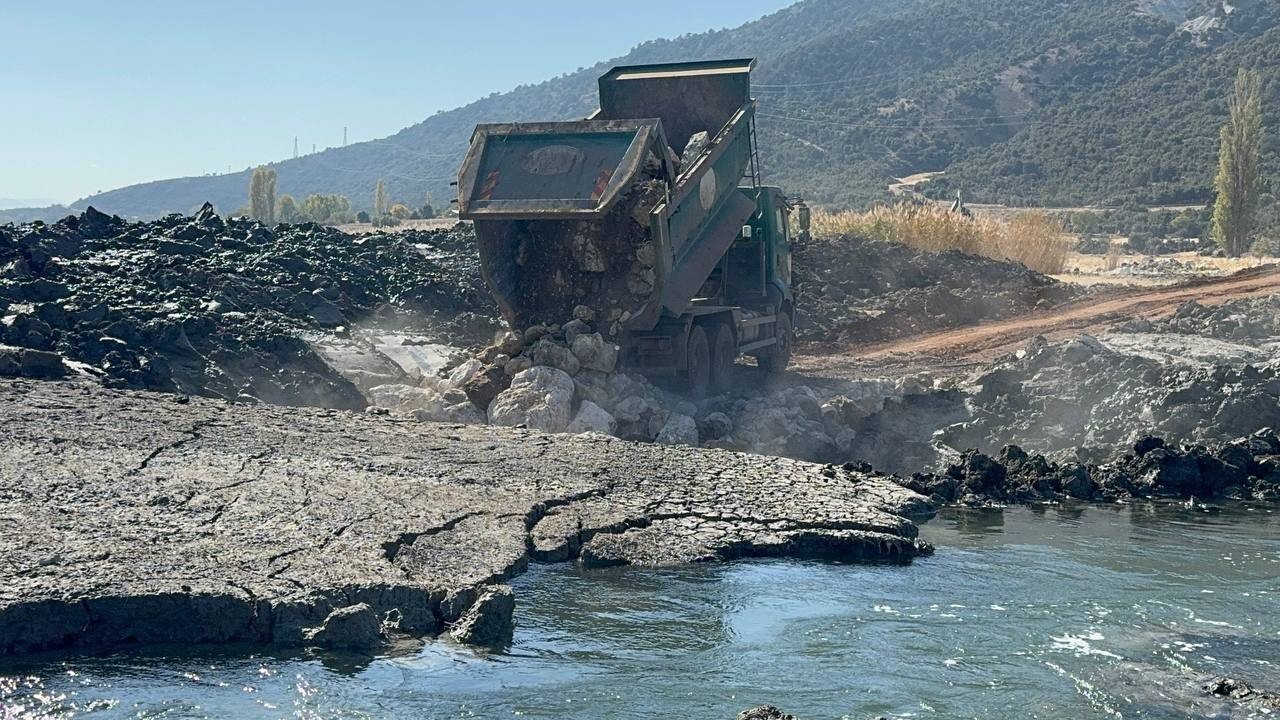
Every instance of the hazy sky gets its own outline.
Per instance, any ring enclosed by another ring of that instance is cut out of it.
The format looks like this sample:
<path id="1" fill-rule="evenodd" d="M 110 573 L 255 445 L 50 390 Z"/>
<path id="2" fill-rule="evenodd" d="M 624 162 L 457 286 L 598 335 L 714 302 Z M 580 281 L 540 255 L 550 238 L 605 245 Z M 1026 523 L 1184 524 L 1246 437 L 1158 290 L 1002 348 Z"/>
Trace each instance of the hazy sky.
<path id="1" fill-rule="evenodd" d="M 291 156 L 295 134 L 303 151 L 341 144 L 344 124 L 351 142 L 385 136 L 432 114 L 517 85 L 539 81 L 620 55 L 642 41 L 740 24 L 788 5 L 793 0 L 597 0 L 450 2 L 212 0 L 4 0 L 0 19 L 0 198 L 39 198 L 65 203 L 98 191 L 149 180 L 226 171 Z"/>

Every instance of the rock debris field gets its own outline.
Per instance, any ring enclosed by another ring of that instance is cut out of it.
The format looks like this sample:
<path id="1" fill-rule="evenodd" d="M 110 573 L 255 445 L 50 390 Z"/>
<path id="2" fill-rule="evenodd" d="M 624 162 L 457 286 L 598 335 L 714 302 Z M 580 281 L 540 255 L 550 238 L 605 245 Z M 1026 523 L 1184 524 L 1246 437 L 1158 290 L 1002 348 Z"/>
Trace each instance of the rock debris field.
<path id="1" fill-rule="evenodd" d="M 500 644 L 510 635 L 513 598 L 503 582 L 534 562 L 580 561 L 584 566 L 661 565 L 754 556 L 779 556 L 902 563 L 928 551 L 909 516 L 928 515 L 934 507 L 925 498 L 883 478 L 842 468 L 754 455 L 626 442 L 598 435 L 551 435 L 516 429 L 434 424 L 352 411 L 236 405 L 217 400 L 102 388 L 91 382 L 0 380 L 5 432 L 0 441 L 0 570 L 8 580 L 0 591 L 0 654 L 166 642 L 201 643 L 244 641 L 365 649 L 397 635 L 430 636 L 447 632 L 460 643 Z"/>
<path id="2" fill-rule="evenodd" d="M 308 332 L 347 335 L 361 323 L 417 330 L 461 344 L 482 342 L 493 336 L 496 310 L 483 286 L 471 236 L 450 231 L 422 231 L 354 236 L 314 224 L 267 226 L 248 219 L 223 220 L 208 205 L 192 217 L 173 215 L 153 222 L 132 223 L 91 210 L 55 223 L 0 227 L 0 342 L 12 349 L 0 352 L 0 375 L 55 376 L 67 374 L 59 359 L 70 361 L 108 385 L 292 405 L 361 408 L 367 403 L 357 388 L 327 365 L 303 339 Z"/>
<path id="3" fill-rule="evenodd" d="M 465 223 L 450 230 L 352 236 L 314 225 L 266 227 L 249 220 L 222 220 L 207 207 L 195 215 L 133 224 L 91 210 L 58 223 L 0 227 L 0 376 L 52 377 L 85 374 L 111 387 L 150 389 L 252 402 L 371 410 L 423 421 L 516 426 L 556 433 L 595 432 L 636 441 L 747 451 L 826 463 L 864 463 L 893 473 L 943 472 L 970 449 L 995 457 L 1008 444 L 1059 463 L 1099 464 L 1117 460 L 1145 436 L 1156 435 L 1171 444 L 1226 442 L 1280 424 L 1280 298 L 1263 296 L 1210 307 L 1188 303 L 1169 318 L 1123 322 L 1106 333 L 1053 342 L 1038 340 L 970 377 L 896 376 L 840 380 L 794 377 L 766 385 L 745 366 L 734 390 L 696 402 L 620 367 L 608 317 L 581 306 L 560 322 L 502 333 L 480 273 L 473 232 Z M 839 237 L 796 244 L 797 330 L 812 347 L 838 354 L 868 344 L 1041 311 L 1087 292 L 1014 264 L 955 253 L 932 254 L 893 244 Z M 435 359 L 419 367 L 403 360 L 426 353 Z"/>
<path id="4" fill-rule="evenodd" d="M 1280 500 L 1280 295 L 1183 305 L 1177 312 L 1063 340 L 1036 339 L 969 376 L 917 374 L 844 380 L 791 374 L 766 384 L 746 365 L 732 390 L 695 401 L 619 367 L 608 316 L 578 305 L 561 321 L 504 332 L 482 281 L 471 228 L 351 236 L 329 228 L 221 219 L 208 206 L 195 214 L 136 224 L 90 210 L 57 223 L 0 227 L 0 440 L 0 548 L 8 582 L 0 594 L 0 654 L 138 643 L 251 641 L 338 649 L 369 648 L 400 636 L 448 636 L 471 645 L 501 645 L 509 636 L 514 596 L 503 582 L 532 562 L 575 561 L 587 566 L 658 565 L 764 555 L 903 563 L 927 551 L 909 517 L 928 515 L 938 505 L 1164 497 Z M 844 353 L 865 345 L 1044 310 L 1085 293 L 1011 263 L 842 238 L 797 247 L 797 330 L 813 352 Z"/>

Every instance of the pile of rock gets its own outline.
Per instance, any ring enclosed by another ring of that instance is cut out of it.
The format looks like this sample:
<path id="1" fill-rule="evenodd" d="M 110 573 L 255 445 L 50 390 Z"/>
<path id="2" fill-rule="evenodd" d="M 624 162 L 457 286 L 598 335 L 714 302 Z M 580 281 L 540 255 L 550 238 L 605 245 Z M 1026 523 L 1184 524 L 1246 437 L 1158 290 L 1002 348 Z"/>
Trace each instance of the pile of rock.
<path id="1" fill-rule="evenodd" d="M 1264 501 L 1280 501 L 1280 434 L 1269 428 L 1228 442 L 1209 446 L 1194 444 L 1175 446 L 1151 435 L 1141 438 L 1118 461 L 1097 465 L 1074 462 L 1053 462 L 1042 455 L 1029 453 L 1015 445 L 1006 446 L 995 457 L 976 451 L 968 451 L 939 474 L 917 473 L 900 483 L 939 502 L 975 505 L 1063 500 L 1067 498 L 1110 501 L 1152 497 L 1208 499 L 1221 498 Z"/>
<path id="2" fill-rule="evenodd" d="M 917 250 L 898 243 L 871 241 L 852 236 L 817 238 L 795 244 L 795 283 L 798 339 L 817 342 L 877 341 L 971 324 L 977 321 L 1004 318 L 1071 300 L 1083 292 L 1078 286 L 1062 283 L 1018 264 L 953 251 L 938 253 Z"/>
<path id="3" fill-rule="evenodd" d="M 1280 361 L 1240 362 L 1232 365 L 1171 360 L 1142 351 L 1118 351 L 1111 342 L 1085 336 L 1063 343 L 1034 342 L 1026 350 L 1006 358 L 974 379 L 968 404 L 972 411 L 971 419 L 942 429 L 936 439 L 953 449 L 976 448 L 988 451 L 1013 443 L 1037 452 L 1074 452 L 1081 461 L 1104 462 L 1114 455 L 1106 449 L 1132 446 L 1142 435 L 1152 434 L 1188 442 L 1221 441 L 1248 434 L 1260 426 L 1280 427 Z"/>
<path id="4" fill-rule="evenodd" d="M 40 223 L 0 227 L 0 344 L 55 354 L 111 385 L 287 404 L 357 408 L 366 405 L 360 393 L 312 352 L 301 333 L 343 333 L 357 323 L 381 322 L 457 338 L 492 337 L 495 308 L 484 288 L 474 250 L 463 229 L 352 236 L 314 224 L 267 226 L 248 219 L 223 220 L 208 204 L 193 216 L 172 215 L 153 222 L 132 223 L 91 210 L 50 225 Z M 13 362 L 0 362 L 0 374 L 30 374 L 29 370 L 12 371 Z"/>
<path id="5" fill-rule="evenodd" d="M 569 316 L 578 305 L 590 308 L 605 336 L 616 337 L 626 322 L 652 299 L 656 281 L 657 250 L 650 233 L 649 214 L 667 196 L 660 163 L 650 154 L 651 163 L 645 165 L 609 212 L 599 219 L 552 222 L 488 221 L 486 234 L 486 259 L 511 289 L 510 305 L 504 309 L 504 319 L 514 328 L 524 329 Z"/>
<path id="6" fill-rule="evenodd" d="M 1153 321 L 1139 319 L 1122 324 L 1115 328 L 1118 332 L 1139 333 L 1170 333 L 1201 336 L 1257 346 L 1273 346 L 1280 341 L 1280 294 L 1262 297 L 1232 300 L 1217 306 L 1205 306 L 1193 301 L 1183 303 L 1171 317 Z"/>
<path id="7" fill-rule="evenodd" d="M 597 329 L 593 310 L 579 305 L 572 320 L 560 325 L 536 325 L 519 334 L 508 332 L 475 356 L 463 360 L 445 374 L 420 378 L 416 386 L 389 384 L 371 388 L 367 393 L 376 407 L 423 420 L 520 426 L 551 432 L 594 432 L 636 441 L 713 447 L 824 462 L 843 462 L 852 457 L 869 459 L 891 469 L 911 471 L 934 460 L 931 431 L 941 423 L 958 420 L 962 400 L 955 390 L 937 390 L 930 376 L 852 381 L 824 388 L 785 384 L 763 390 L 743 384 L 745 389 L 692 402 L 620 367 L 620 349 Z M 919 419 L 926 415 L 933 423 L 924 428 Z"/>

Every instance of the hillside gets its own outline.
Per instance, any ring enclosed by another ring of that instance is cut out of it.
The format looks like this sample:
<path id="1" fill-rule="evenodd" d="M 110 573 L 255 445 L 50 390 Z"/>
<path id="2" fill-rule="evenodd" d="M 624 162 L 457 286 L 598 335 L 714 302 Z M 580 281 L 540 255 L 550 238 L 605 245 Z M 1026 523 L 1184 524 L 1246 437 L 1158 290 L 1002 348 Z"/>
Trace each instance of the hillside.
<path id="1" fill-rule="evenodd" d="M 942 197 L 960 188 L 973 201 L 1061 205 L 1206 201 L 1214 164 L 1217 130 L 1224 112 L 1223 89 L 1241 65 L 1280 70 L 1280 10 L 1268 0 L 1239 0 L 1227 10 L 1208 0 L 975 0 L 957 3 L 938 0 L 807 0 L 741 27 L 644 43 L 625 56 L 536 85 L 520 87 L 429 118 L 390 137 L 277 163 L 279 193 L 339 192 L 366 208 L 377 178 L 386 178 L 393 197 L 418 202 L 427 191 L 445 198 L 474 124 L 478 122 L 565 119 L 583 116 L 595 108 L 595 77 L 614 64 L 753 55 L 761 60 L 756 79 L 762 161 L 767 180 L 826 204 L 861 206 L 883 195 L 889 179 L 923 171 L 948 171 L 925 191 Z M 208 199 L 226 213 L 244 204 L 248 172 L 165 180 L 108 191 L 74 204 L 142 217 L 192 209 Z M 1265 161 L 1270 175 L 1280 171 L 1280 132 L 1270 133 Z M 1280 82 L 1268 84 L 1268 107 L 1280 108 Z"/>

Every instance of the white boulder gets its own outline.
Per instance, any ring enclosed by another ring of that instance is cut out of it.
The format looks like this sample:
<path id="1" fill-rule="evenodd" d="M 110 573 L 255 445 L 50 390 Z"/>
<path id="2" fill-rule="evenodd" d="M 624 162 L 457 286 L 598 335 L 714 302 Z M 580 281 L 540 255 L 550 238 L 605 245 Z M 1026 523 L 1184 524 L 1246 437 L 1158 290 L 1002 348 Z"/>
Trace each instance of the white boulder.
<path id="1" fill-rule="evenodd" d="M 574 386 L 572 378 L 562 370 L 545 366 L 536 366 L 519 373 L 512 378 L 511 385 L 494 399 L 488 410 L 488 419 L 491 424 L 503 426 L 525 425 L 530 428 L 551 432 L 564 432 L 570 423 Z"/>

